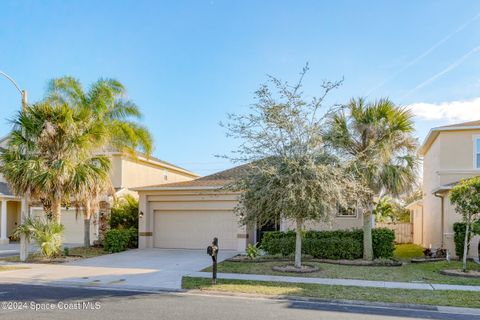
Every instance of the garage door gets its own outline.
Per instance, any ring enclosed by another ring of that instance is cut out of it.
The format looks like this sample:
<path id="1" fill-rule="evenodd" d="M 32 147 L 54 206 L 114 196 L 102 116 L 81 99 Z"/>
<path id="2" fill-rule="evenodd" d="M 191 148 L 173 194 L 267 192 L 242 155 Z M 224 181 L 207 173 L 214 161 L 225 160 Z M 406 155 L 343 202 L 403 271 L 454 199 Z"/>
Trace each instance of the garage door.
<path id="1" fill-rule="evenodd" d="M 237 218 L 232 211 L 155 211 L 154 220 L 154 246 L 161 248 L 175 248 L 198 249 L 204 249 L 211 244 L 213 237 L 219 238 L 219 247 L 222 249 L 237 250 L 237 237 L 238 225 Z"/>

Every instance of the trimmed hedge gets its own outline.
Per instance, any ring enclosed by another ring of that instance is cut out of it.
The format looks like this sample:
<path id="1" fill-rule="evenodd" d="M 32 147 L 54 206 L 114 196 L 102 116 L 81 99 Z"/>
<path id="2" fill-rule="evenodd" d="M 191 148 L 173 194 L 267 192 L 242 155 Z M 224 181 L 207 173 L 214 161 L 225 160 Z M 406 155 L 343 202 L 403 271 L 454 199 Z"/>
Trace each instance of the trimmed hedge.
<path id="1" fill-rule="evenodd" d="M 363 231 L 358 228 L 353 230 L 315 231 L 308 231 L 303 234 L 302 249 L 302 253 L 318 258 L 329 259 L 360 259 L 363 255 Z M 295 231 L 289 231 L 287 232 L 273 231 L 264 233 L 261 244 L 262 249 L 271 255 L 276 255 L 289 256 L 294 254 L 295 250 Z M 377 228 L 372 230 L 372 237 L 374 256 L 376 258 L 392 258 L 395 248 L 395 236 L 394 231 L 384 228 Z"/>
<path id="2" fill-rule="evenodd" d="M 463 258 L 464 245 L 466 228 L 466 224 L 462 222 L 456 222 L 458 223 L 454 223 L 453 227 L 454 233 L 455 254 L 461 259 Z M 472 234 L 470 232 L 470 239 Z"/>
<path id="3" fill-rule="evenodd" d="M 118 252 L 125 251 L 128 247 L 131 240 L 131 229 L 112 229 L 105 232 L 103 243 L 105 251 L 110 252 Z"/>

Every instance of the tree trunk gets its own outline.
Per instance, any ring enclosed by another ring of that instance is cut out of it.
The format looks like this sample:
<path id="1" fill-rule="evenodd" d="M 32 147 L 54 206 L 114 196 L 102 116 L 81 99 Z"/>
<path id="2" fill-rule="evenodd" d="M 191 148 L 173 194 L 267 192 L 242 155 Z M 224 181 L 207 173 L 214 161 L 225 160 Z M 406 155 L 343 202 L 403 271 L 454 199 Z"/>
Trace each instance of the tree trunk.
<path id="1" fill-rule="evenodd" d="M 368 261 L 372 261 L 373 259 L 373 254 L 372 233 L 372 214 L 373 209 L 371 207 L 369 210 L 364 212 L 363 238 L 363 244 L 364 250 L 363 255 L 363 259 Z"/>
<path id="2" fill-rule="evenodd" d="M 90 218 L 86 219 L 84 219 L 84 247 L 86 248 L 90 247 Z"/>
<path id="3" fill-rule="evenodd" d="M 295 264 L 294 264 L 296 268 L 301 268 L 301 264 L 302 246 L 302 219 L 297 219 L 296 222 L 296 236 L 295 255 Z"/>
<path id="4" fill-rule="evenodd" d="M 61 215 L 61 201 L 58 199 L 54 199 L 52 202 L 52 220 L 58 223 L 60 223 Z"/>
<path id="5" fill-rule="evenodd" d="M 84 209 L 84 247 L 86 248 L 90 247 L 90 230 L 91 210 L 90 203 L 87 201 L 84 206 L 83 211 Z"/>
<path id="6" fill-rule="evenodd" d="M 465 272 L 467 271 L 467 261 L 468 247 L 469 231 L 470 225 L 470 221 L 467 221 L 466 226 L 464 243 L 463 258 L 463 264 L 462 271 Z"/>

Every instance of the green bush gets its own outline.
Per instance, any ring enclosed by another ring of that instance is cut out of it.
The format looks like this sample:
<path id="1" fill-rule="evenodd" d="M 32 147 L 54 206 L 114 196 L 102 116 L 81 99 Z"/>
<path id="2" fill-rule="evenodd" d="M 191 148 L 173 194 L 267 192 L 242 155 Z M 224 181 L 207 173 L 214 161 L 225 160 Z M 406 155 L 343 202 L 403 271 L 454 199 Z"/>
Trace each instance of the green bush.
<path id="1" fill-rule="evenodd" d="M 128 249 L 129 248 L 138 248 L 138 229 L 134 227 L 132 227 L 128 229 L 130 239 L 129 237 Z"/>
<path id="2" fill-rule="evenodd" d="M 138 211 L 139 213 L 138 201 L 132 195 L 127 195 L 127 196 L 117 199 L 112 207 L 109 222 L 110 228 L 115 229 L 125 229 L 134 228 L 138 229 Z"/>
<path id="3" fill-rule="evenodd" d="M 246 252 L 247 256 L 251 259 L 253 259 L 257 258 L 260 254 L 260 250 L 257 246 L 252 244 L 248 244 L 247 249 L 246 247 Z"/>
<path id="4" fill-rule="evenodd" d="M 119 252 L 124 251 L 128 248 L 131 237 L 131 233 L 130 229 L 112 229 L 105 232 L 103 243 L 105 251 L 110 252 Z"/>
<path id="5" fill-rule="evenodd" d="M 389 258 L 393 257 L 395 249 L 395 235 L 394 231 L 386 228 L 376 228 L 372 230 L 372 239 L 374 258 Z"/>
<path id="6" fill-rule="evenodd" d="M 303 238 L 302 253 L 310 255 L 318 258 L 333 259 L 357 259 L 363 257 L 363 230 L 359 229 L 351 230 L 315 231 L 308 231 L 303 234 Z M 274 231 L 265 233 L 262 239 L 261 248 L 271 255 L 276 255 L 289 256 L 294 254 L 295 250 L 295 231 L 290 231 L 286 232 Z M 394 231 L 383 228 L 372 229 L 372 237 L 374 256 L 376 258 L 392 258 L 395 248 L 395 236 Z"/>
<path id="7" fill-rule="evenodd" d="M 456 222 L 458 223 L 454 223 L 453 227 L 454 233 L 455 254 L 461 259 L 463 258 L 464 246 L 466 228 L 466 224 L 462 222 Z"/>
<path id="8" fill-rule="evenodd" d="M 310 255 L 316 258 L 337 260 L 344 259 L 352 260 L 361 258 L 363 254 L 362 243 L 354 239 L 348 237 L 342 238 L 337 238 L 333 237 L 331 238 L 317 239 L 309 238 L 305 239 L 303 245 L 303 253 Z"/>

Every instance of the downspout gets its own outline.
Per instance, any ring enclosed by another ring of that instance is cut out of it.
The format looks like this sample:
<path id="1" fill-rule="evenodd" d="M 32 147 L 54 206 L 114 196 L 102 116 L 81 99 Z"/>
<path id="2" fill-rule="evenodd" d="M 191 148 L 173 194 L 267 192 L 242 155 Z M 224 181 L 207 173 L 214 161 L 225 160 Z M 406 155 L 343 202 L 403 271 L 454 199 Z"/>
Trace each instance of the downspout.
<path id="1" fill-rule="evenodd" d="M 444 246 L 444 196 L 437 192 L 436 193 L 435 191 L 434 196 L 440 198 L 441 200 L 441 247 L 443 250 Z"/>

